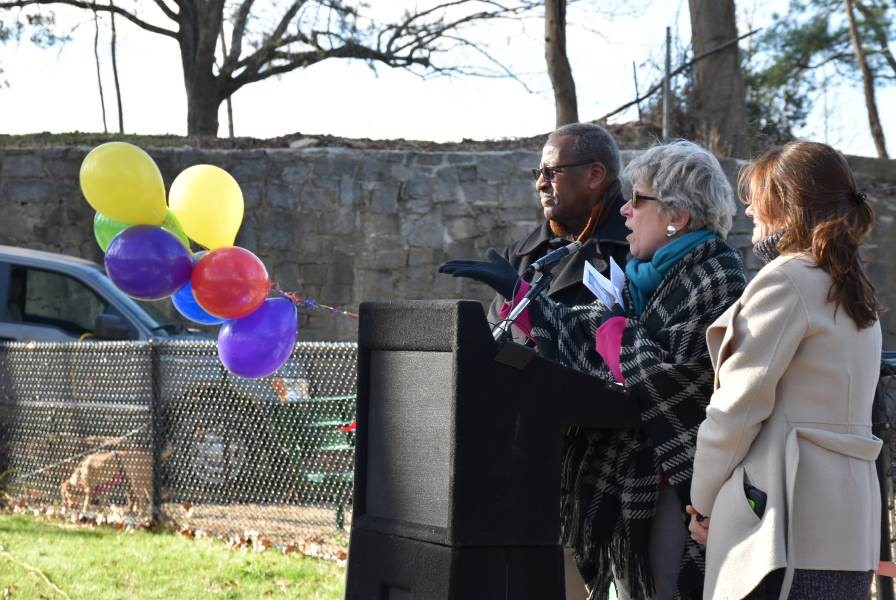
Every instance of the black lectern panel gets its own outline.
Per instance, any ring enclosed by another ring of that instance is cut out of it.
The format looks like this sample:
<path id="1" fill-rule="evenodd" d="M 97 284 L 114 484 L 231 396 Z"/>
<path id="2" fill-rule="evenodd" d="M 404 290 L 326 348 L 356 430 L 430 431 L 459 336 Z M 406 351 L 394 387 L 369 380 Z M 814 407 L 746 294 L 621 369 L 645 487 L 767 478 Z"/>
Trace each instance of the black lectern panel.
<path id="1" fill-rule="evenodd" d="M 358 431 L 356 442 L 355 494 L 346 589 L 347 600 L 446 600 L 487 599 L 542 600 L 563 597 L 562 549 L 558 546 L 561 431 L 567 423 L 609 428 L 630 427 L 638 423 L 635 403 L 619 388 L 512 347 L 512 354 L 523 360 L 495 361 L 500 348 L 492 339 L 481 306 L 473 301 L 362 303 L 359 330 Z"/>
<path id="2" fill-rule="evenodd" d="M 354 600 L 423 600 L 447 598 L 462 600 L 562 600 L 564 591 L 562 550 L 557 546 L 477 548 L 457 548 L 435 544 L 416 543 L 406 538 L 353 529 L 345 597 Z M 353 557 L 359 555 L 366 557 L 362 562 Z"/>
<path id="3" fill-rule="evenodd" d="M 370 383 L 369 440 L 367 458 L 366 514 L 376 518 L 404 521 L 446 529 L 449 515 L 449 460 L 454 384 L 453 354 L 448 352 L 370 351 Z M 404 385 L 409 381 L 416 381 L 414 386 Z"/>

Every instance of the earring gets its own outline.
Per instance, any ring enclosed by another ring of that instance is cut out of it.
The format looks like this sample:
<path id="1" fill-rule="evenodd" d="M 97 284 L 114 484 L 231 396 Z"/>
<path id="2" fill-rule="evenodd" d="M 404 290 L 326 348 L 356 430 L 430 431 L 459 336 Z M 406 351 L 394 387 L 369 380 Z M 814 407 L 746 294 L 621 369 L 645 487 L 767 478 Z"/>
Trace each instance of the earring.
<path id="1" fill-rule="evenodd" d="M 670 224 L 666 227 L 666 231 L 665 233 L 666 237 L 670 238 L 674 236 L 678 231 L 678 229 L 674 226 Z"/>

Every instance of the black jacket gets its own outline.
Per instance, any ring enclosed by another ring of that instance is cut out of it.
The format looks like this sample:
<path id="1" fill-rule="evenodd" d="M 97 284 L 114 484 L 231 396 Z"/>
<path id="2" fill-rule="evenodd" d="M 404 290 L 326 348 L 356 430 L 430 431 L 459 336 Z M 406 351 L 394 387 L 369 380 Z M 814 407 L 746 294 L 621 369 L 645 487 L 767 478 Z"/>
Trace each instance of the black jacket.
<path id="1" fill-rule="evenodd" d="M 578 252 L 561 260 L 553 269 L 554 278 L 549 286 L 547 295 L 553 300 L 568 306 L 591 303 L 596 298 L 582 282 L 585 260 L 589 262 L 604 275 L 609 277 L 609 257 L 613 258 L 620 267 L 624 268 L 628 257 L 629 246 L 625 238 L 629 232 L 619 211 L 626 201 L 620 193 L 610 206 L 610 215 Z M 546 220 L 525 238 L 510 245 L 502 253 L 521 275 L 529 265 L 553 250 L 569 243 L 568 239 L 555 237 Z M 501 318 L 497 314 L 505 299 L 497 294 L 489 309 L 488 319 L 491 324 L 497 324 Z M 515 340 L 523 342 L 524 338 L 514 327 L 513 333 Z"/>

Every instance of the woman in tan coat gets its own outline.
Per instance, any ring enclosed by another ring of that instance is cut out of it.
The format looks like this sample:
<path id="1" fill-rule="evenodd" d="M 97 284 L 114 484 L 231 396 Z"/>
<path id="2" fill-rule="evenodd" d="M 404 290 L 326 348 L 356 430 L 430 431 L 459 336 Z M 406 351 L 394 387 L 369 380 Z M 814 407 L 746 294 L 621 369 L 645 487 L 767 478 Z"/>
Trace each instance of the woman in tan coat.
<path id="1" fill-rule="evenodd" d="M 753 224 L 754 252 L 767 262 L 739 299 L 706 332 L 715 371 L 715 391 L 698 434 L 691 491 L 691 531 L 694 539 L 707 544 L 704 599 L 779 598 L 825 600 L 867 599 L 879 551 L 880 498 L 874 463 L 882 442 L 871 433 L 871 406 L 879 371 L 881 337 L 876 296 L 860 260 L 858 248 L 874 226 L 874 215 L 842 155 L 825 144 L 798 141 L 768 151 L 747 166 L 739 179 Z"/>

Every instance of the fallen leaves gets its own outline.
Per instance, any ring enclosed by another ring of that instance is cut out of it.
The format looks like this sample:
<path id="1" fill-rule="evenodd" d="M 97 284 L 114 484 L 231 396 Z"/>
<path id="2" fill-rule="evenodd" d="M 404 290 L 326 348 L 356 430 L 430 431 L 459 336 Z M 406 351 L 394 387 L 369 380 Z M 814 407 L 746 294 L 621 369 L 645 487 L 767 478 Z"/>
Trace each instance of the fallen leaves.
<path id="1" fill-rule="evenodd" d="M 42 518 L 66 521 L 78 526 L 91 528 L 106 526 L 124 534 L 140 530 L 157 529 L 166 530 L 189 540 L 208 538 L 220 541 L 234 549 L 257 552 L 278 551 L 285 555 L 298 554 L 334 562 L 344 567 L 347 560 L 347 539 L 344 534 L 304 534 L 299 530 L 294 539 L 283 539 L 282 531 L 274 538 L 259 531 L 247 529 L 241 531 L 219 532 L 196 527 L 188 521 L 199 506 L 184 500 L 179 505 L 183 510 L 182 518 L 173 518 L 172 514 L 153 525 L 148 514 L 136 515 L 126 511 L 124 507 L 112 505 L 92 512 L 84 512 L 67 508 L 58 504 L 48 504 L 39 497 L 36 491 L 27 490 L 17 497 L 5 496 L 2 508 L 15 513 L 27 513 Z"/>

